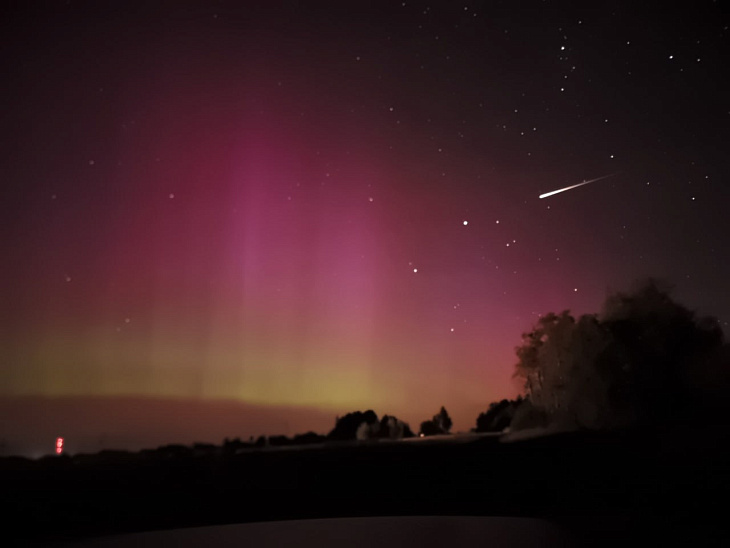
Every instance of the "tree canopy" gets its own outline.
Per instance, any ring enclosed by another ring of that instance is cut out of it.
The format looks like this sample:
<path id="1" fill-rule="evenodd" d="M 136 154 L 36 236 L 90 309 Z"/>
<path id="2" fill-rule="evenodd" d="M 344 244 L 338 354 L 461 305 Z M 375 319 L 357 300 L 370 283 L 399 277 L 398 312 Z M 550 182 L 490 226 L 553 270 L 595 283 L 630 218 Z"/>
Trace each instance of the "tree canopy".
<path id="1" fill-rule="evenodd" d="M 529 404 L 520 408 L 515 421 L 535 422 L 536 415 L 553 424 L 591 428 L 610 428 L 640 425 L 657 425 L 683 417 L 710 398 L 720 396 L 717 392 L 710 394 L 707 389 L 720 383 L 728 386 L 728 353 L 719 324 L 714 318 L 697 318 L 694 312 L 671 299 L 671 287 L 650 278 L 639 284 L 630 292 L 618 292 L 607 297 L 601 313 L 574 318 L 567 310 L 558 314 L 550 313 L 540 318 L 533 330 L 523 335 L 522 344 L 515 349 L 518 358 L 515 375 L 523 380 Z"/>

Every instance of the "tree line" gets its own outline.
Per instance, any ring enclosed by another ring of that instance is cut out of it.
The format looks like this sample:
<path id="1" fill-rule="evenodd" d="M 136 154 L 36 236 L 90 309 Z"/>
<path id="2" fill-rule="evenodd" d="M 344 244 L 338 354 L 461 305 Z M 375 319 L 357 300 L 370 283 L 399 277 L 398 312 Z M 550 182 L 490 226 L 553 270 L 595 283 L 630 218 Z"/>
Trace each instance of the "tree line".
<path id="1" fill-rule="evenodd" d="M 715 318 L 700 316 L 674 299 L 671 285 L 654 278 L 636 282 L 630 291 L 609 293 L 600 312 L 575 317 L 568 310 L 543 315 L 515 349 L 517 359 L 514 376 L 523 382 L 523 393 L 513 400 L 507 399 L 491 403 L 477 418 L 473 432 L 501 432 L 535 428 L 557 428 L 563 430 L 622 430 L 636 428 L 671 428 L 679 424 L 689 425 L 699 422 L 726 426 L 730 421 L 730 350 L 719 321 Z M 445 407 L 432 418 L 422 422 L 416 434 L 407 423 L 386 414 L 380 420 L 373 410 L 352 412 L 336 420 L 334 428 L 325 436 L 311 432 L 289 438 L 282 436 L 258 439 L 253 446 L 290 445 L 334 441 L 392 439 L 449 434 L 453 423 Z"/>

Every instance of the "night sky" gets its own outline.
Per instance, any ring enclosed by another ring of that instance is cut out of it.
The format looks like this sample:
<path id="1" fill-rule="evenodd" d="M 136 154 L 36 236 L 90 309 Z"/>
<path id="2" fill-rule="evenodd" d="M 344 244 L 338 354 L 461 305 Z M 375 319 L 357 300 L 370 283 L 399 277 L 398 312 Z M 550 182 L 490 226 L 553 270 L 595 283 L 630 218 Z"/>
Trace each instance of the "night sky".
<path id="1" fill-rule="evenodd" d="M 445 404 L 459 430 L 468 429 L 491 401 L 516 395 L 522 388 L 512 377 L 520 335 L 548 311 L 598 312 L 608 290 L 625 289 L 637 278 L 654 275 L 676 284 L 676 299 L 699 312 L 717 316 L 726 331 L 730 315 L 728 236 L 730 232 L 730 68 L 728 6 L 717 1 L 686 2 L 682 8 L 639 2 L 404 2 L 258 5 L 252 2 L 89 3 L 68 1 L 3 8 L 0 46 L 2 269 L 0 396 L 10 400 L 19 396 L 168 398 L 199 403 L 232 400 L 265 408 L 311 409 L 331 415 L 367 408 L 398 415 L 415 427 Z M 541 200 L 540 194 L 608 175 L 612 176 Z M 288 433 L 304 431 L 311 427 L 291 416 Z"/>

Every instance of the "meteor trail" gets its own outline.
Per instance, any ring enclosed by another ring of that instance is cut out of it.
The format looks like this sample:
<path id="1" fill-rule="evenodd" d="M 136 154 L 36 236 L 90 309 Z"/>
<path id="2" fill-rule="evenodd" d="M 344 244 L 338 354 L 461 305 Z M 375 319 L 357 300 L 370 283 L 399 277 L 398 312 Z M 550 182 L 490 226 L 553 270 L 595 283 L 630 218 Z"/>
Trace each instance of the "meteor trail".
<path id="1" fill-rule="evenodd" d="M 569 190 L 585 185 L 616 175 L 616 173 L 611 174 L 607 175 L 601 177 L 586 181 L 570 186 L 542 194 L 538 197 L 541 199 Z"/>

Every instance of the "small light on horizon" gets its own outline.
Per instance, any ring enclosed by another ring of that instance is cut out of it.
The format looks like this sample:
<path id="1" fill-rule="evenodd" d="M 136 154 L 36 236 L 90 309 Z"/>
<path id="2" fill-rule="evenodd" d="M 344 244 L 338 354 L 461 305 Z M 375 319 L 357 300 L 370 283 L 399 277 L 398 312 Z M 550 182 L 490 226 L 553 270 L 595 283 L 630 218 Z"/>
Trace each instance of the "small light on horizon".
<path id="1" fill-rule="evenodd" d="M 63 448 L 64 440 L 62 437 L 58 437 L 56 441 L 56 445 L 55 450 L 56 454 L 60 455 L 63 452 Z"/>

